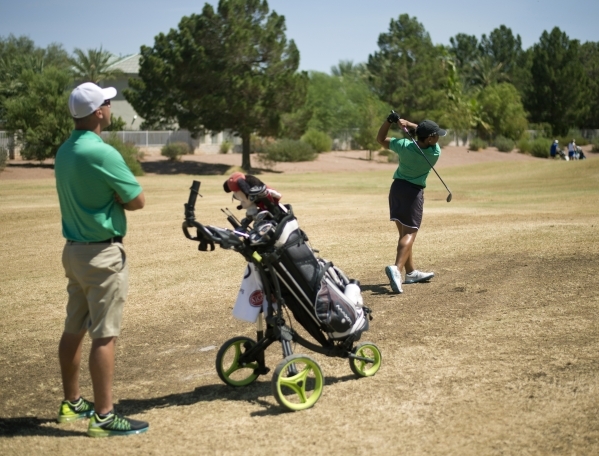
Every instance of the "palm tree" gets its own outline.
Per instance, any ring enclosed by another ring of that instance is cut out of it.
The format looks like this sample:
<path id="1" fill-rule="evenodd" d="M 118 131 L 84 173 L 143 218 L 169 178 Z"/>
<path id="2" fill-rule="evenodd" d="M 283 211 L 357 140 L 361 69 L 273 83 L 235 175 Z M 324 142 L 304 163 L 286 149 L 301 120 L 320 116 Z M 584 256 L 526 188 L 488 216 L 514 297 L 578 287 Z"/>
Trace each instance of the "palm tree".
<path id="1" fill-rule="evenodd" d="M 92 82 L 97 84 L 104 80 L 113 79 L 123 74 L 121 70 L 110 67 L 115 61 L 114 56 L 108 51 L 103 50 L 101 46 L 100 49 L 88 49 L 87 54 L 82 50 L 77 47 L 74 51 L 74 57 L 68 60 L 71 64 L 74 77 L 78 80 L 86 82 Z"/>
<path id="2" fill-rule="evenodd" d="M 349 75 L 363 77 L 366 71 L 366 67 L 364 63 L 355 64 L 350 60 L 341 60 L 337 66 L 331 66 L 331 74 L 334 76 L 341 77 Z"/>
<path id="3" fill-rule="evenodd" d="M 496 63 L 488 56 L 483 56 L 473 62 L 471 66 L 472 68 L 472 84 L 483 88 L 495 83 L 504 82 L 509 81 L 509 77 L 504 68 L 503 67 L 503 63 Z"/>

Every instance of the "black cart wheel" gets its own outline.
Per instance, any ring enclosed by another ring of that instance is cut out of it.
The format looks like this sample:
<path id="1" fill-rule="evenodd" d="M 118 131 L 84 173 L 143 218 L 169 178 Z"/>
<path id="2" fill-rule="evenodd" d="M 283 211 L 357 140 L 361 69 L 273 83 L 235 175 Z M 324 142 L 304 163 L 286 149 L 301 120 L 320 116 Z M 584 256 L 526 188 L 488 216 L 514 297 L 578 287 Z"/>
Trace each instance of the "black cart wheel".
<path id="1" fill-rule="evenodd" d="M 256 360 L 246 364 L 240 363 L 240 357 L 251 348 L 256 345 L 256 341 L 244 336 L 238 336 L 227 341 L 222 345 L 217 354 L 216 361 L 216 370 L 221 380 L 228 385 L 237 387 L 246 386 L 254 382 L 259 376 L 254 372 L 259 366 Z"/>

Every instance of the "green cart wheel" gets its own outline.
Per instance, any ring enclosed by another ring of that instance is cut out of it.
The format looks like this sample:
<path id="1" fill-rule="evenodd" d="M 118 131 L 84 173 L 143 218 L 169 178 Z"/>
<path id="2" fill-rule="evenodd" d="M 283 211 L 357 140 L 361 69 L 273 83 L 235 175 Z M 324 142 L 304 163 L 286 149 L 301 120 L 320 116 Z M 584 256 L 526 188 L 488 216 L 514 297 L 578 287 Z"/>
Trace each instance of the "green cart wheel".
<path id="1" fill-rule="evenodd" d="M 319 399 L 322 394 L 324 384 L 322 370 L 316 361 L 309 357 L 304 355 L 290 355 L 282 360 L 275 369 L 272 379 L 272 391 L 278 403 L 284 407 L 292 411 L 298 411 L 307 409 L 313 406 Z"/>
<path id="2" fill-rule="evenodd" d="M 256 341 L 244 336 L 238 336 L 227 341 L 222 345 L 217 354 L 216 359 L 216 370 L 221 380 L 228 385 L 236 387 L 246 386 L 254 382 L 258 377 L 254 370 L 259 367 L 256 361 L 243 365 L 239 363 L 240 356 L 251 348 L 256 345 Z"/>
<path id="3" fill-rule="evenodd" d="M 357 377 L 369 377 L 375 375 L 380 368 L 382 360 L 382 355 L 378 347 L 374 344 L 370 342 L 365 342 L 356 346 L 352 351 L 352 353 L 362 359 L 349 358 L 349 364 L 352 371 Z"/>

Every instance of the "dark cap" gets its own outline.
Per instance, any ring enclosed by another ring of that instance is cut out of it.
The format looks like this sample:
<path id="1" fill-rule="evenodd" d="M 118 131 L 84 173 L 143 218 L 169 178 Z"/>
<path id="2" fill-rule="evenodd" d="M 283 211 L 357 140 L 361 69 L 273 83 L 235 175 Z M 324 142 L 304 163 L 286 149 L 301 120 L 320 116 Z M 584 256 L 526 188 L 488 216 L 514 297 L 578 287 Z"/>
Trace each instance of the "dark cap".
<path id="1" fill-rule="evenodd" d="M 416 130 L 416 135 L 421 138 L 438 135 L 439 136 L 445 136 L 447 133 L 447 131 L 440 128 L 437 123 L 430 120 L 425 120 L 419 124 Z"/>

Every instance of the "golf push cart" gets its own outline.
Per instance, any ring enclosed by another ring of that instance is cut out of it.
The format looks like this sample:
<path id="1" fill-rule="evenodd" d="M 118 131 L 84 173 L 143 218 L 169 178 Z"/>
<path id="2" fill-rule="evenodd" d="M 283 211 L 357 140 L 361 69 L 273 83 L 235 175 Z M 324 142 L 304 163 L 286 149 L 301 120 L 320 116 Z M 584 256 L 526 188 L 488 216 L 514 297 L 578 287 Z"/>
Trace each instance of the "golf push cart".
<path id="1" fill-rule="evenodd" d="M 243 293 L 247 298 L 245 303 L 236 302 L 234 313 L 241 308 L 245 320 L 257 322 L 256 340 L 244 336 L 234 337 L 223 344 L 216 355 L 216 370 L 221 380 L 230 386 L 240 387 L 249 385 L 271 370 L 265 365 L 265 350 L 275 342 L 280 342 L 284 358 L 275 368 L 272 377 L 272 392 L 278 403 L 289 410 L 298 411 L 312 407 L 319 399 L 323 391 L 324 377 L 319 364 L 308 355 L 292 353 L 292 343 L 296 343 L 309 350 L 328 356 L 348 359 L 350 369 L 358 377 L 371 377 L 380 369 L 382 358 L 379 348 L 371 342 L 358 343 L 372 318 L 370 309 L 363 304 L 358 282 L 350 279 L 337 267 L 317 256 L 309 245 L 307 236 L 299 227 L 291 206 L 281 204 L 268 193 L 270 189 L 256 178 L 247 175 L 259 184 L 249 187 L 244 179 L 240 180 L 241 189 L 234 183 L 242 199 L 246 198 L 245 208 L 251 206 L 241 222 L 228 209 L 223 211 L 233 229 L 204 225 L 195 219 L 195 205 L 200 186 L 200 181 L 193 181 L 185 208 L 185 220 L 181 228 L 188 239 L 198 242 L 200 251 L 214 250 L 215 245 L 240 253 L 248 263 L 240 297 Z M 314 341 L 308 340 L 293 329 L 289 312 Z M 247 277 L 253 274 L 256 285 L 253 290 L 245 290 Z M 254 313 L 248 319 L 246 310 Z M 230 191 L 225 181 L 225 191 Z"/>

